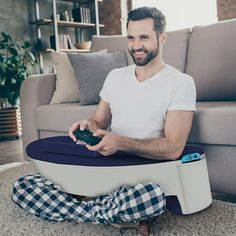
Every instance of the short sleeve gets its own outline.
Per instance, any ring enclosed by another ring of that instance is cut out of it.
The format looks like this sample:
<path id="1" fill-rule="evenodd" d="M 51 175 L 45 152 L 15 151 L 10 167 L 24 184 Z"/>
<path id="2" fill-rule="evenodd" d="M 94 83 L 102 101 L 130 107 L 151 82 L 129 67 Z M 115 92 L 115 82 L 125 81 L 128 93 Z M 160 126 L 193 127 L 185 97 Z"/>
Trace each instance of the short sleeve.
<path id="1" fill-rule="evenodd" d="M 106 103 L 110 103 L 110 87 L 111 71 L 107 76 L 104 83 L 102 88 L 99 94 L 99 95 L 103 101 L 108 102 Z"/>
<path id="2" fill-rule="evenodd" d="M 196 89 L 194 81 L 192 77 L 186 75 L 185 77 L 182 77 L 178 79 L 177 80 L 171 97 L 171 101 L 168 110 L 185 110 L 196 111 Z"/>

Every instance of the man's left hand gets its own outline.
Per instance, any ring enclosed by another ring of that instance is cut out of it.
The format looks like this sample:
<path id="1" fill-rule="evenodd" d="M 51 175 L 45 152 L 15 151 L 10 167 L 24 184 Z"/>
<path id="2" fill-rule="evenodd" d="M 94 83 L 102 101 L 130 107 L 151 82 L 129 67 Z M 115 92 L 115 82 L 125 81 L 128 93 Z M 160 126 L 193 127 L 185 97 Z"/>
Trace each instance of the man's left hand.
<path id="1" fill-rule="evenodd" d="M 99 136 L 103 138 L 102 139 L 98 144 L 94 146 L 86 145 L 87 148 L 92 151 L 96 151 L 100 153 L 105 156 L 111 155 L 115 153 L 119 148 L 118 143 L 119 145 L 120 136 L 114 134 L 110 132 L 108 132 L 104 130 L 98 129 L 94 134 L 95 136 Z"/>

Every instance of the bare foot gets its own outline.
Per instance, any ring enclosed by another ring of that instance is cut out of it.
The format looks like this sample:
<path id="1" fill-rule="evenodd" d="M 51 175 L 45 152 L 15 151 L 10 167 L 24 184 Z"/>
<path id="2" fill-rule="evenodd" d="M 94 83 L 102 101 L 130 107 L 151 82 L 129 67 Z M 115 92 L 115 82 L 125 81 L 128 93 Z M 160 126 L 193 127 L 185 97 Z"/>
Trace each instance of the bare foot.
<path id="1" fill-rule="evenodd" d="M 147 223 L 141 223 L 137 224 L 111 224 L 115 227 L 120 228 L 133 228 L 137 230 L 144 236 L 149 236 L 149 227 Z"/>

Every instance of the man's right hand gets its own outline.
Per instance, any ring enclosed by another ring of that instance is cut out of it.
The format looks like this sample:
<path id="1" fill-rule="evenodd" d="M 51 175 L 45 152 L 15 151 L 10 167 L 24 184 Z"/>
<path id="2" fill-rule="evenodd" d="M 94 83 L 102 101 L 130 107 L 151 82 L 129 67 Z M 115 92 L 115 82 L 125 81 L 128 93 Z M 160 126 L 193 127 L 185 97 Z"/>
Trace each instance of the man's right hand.
<path id="1" fill-rule="evenodd" d="M 90 122 L 87 120 L 83 120 L 76 122 L 71 125 L 69 129 L 69 133 L 68 131 L 70 137 L 72 138 L 75 143 L 77 140 L 73 133 L 75 130 L 79 128 L 79 129 L 83 131 L 83 130 L 87 129 L 91 130 L 92 127 L 91 122 Z"/>

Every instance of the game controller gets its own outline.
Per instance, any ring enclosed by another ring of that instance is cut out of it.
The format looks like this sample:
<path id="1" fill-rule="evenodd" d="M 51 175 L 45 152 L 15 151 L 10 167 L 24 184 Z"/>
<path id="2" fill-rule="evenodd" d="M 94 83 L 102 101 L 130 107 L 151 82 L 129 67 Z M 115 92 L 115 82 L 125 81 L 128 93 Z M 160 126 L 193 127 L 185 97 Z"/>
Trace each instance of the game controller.
<path id="1" fill-rule="evenodd" d="M 198 153 L 192 153 L 190 154 L 184 155 L 181 159 L 182 163 L 187 163 L 200 160 L 202 159 L 200 154 Z"/>
<path id="2" fill-rule="evenodd" d="M 91 146 L 97 145 L 101 140 L 102 138 L 98 136 L 94 136 L 92 132 L 91 131 L 87 129 L 83 130 L 83 131 L 78 128 L 78 129 L 73 132 L 73 133 L 77 139 L 77 141 L 79 140 L 83 141 Z"/>

